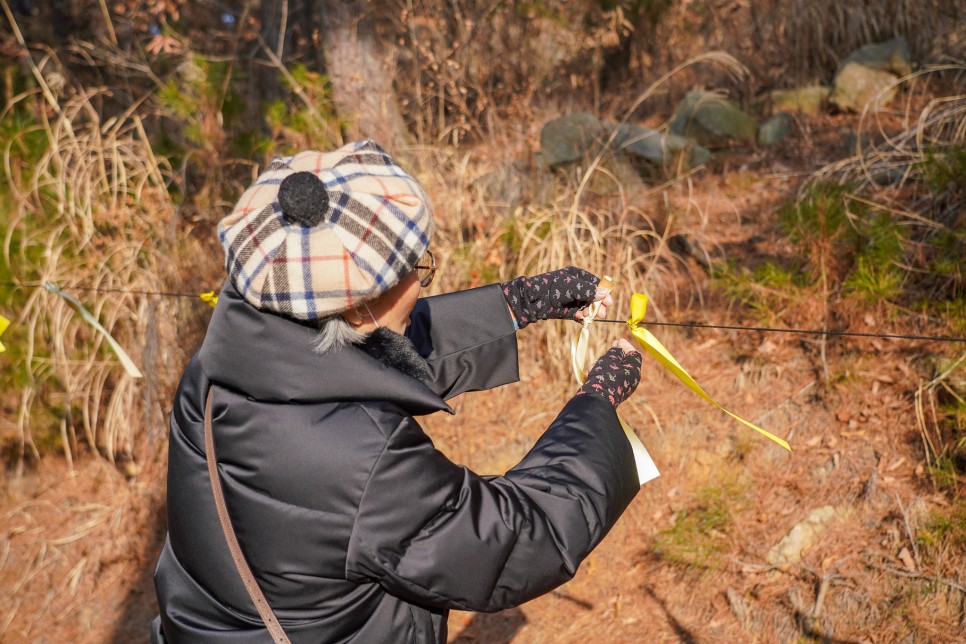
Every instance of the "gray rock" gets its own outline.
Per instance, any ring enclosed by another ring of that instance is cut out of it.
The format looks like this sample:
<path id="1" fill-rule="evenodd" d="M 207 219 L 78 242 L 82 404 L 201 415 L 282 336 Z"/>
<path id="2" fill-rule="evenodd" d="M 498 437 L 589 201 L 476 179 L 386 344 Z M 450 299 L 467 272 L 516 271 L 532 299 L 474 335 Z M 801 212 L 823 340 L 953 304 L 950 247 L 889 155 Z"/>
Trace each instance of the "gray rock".
<path id="1" fill-rule="evenodd" d="M 604 136 L 604 126 L 592 113 L 580 112 L 562 116 L 547 123 L 542 128 L 540 137 L 543 162 L 549 167 L 580 160 L 591 146 Z"/>
<path id="2" fill-rule="evenodd" d="M 929 361 L 934 372 L 935 378 L 943 377 L 942 382 L 956 392 L 961 396 L 966 396 L 966 371 L 957 367 L 956 362 L 953 358 L 937 357 Z"/>
<path id="3" fill-rule="evenodd" d="M 689 168 L 706 163 L 710 160 L 711 154 L 709 150 L 695 143 L 690 149 Z"/>
<path id="4" fill-rule="evenodd" d="M 795 119 L 788 113 L 781 112 L 776 114 L 765 121 L 759 126 L 757 139 L 760 146 L 769 147 L 775 145 L 785 139 L 791 129 Z"/>
<path id="5" fill-rule="evenodd" d="M 735 140 L 751 143 L 757 139 L 757 123 L 752 117 L 743 111 L 733 102 L 713 94 L 692 92 L 685 96 L 672 119 L 669 130 L 674 134 L 694 139 L 701 145 L 710 146 L 719 146 Z"/>
<path id="6" fill-rule="evenodd" d="M 910 169 L 910 164 L 899 163 L 889 166 L 868 168 L 868 178 L 875 184 L 881 186 L 886 186 L 897 185 L 904 181 L 908 176 Z"/>
<path id="7" fill-rule="evenodd" d="M 490 208 L 503 209 L 510 211 L 523 201 L 523 196 L 527 189 L 527 169 L 522 163 L 510 163 L 501 166 L 476 178 L 472 183 L 472 187 L 480 192 Z"/>
<path id="8" fill-rule="evenodd" d="M 912 66 L 908 43 L 902 36 L 885 42 L 866 45 L 851 53 L 842 63 L 835 75 L 830 101 L 841 109 L 849 111 L 862 111 L 869 102 L 880 92 L 884 92 L 880 104 L 884 106 L 891 102 L 895 94 L 894 90 L 887 90 L 898 77 L 911 73 Z"/>
<path id="9" fill-rule="evenodd" d="M 608 137 L 614 136 L 612 145 L 630 155 L 638 157 L 657 164 L 662 164 L 666 158 L 664 142 L 660 131 L 633 124 L 626 123 L 621 125 L 611 125 L 607 126 Z M 683 137 L 673 136 L 677 139 L 683 140 Z"/>
<path id="10" fill-rule="evenodd" d="M 805 520 L 794 526 L 790 532 L 777 544 L 770 550 L 766 557 L 766 561 L 772 565 L 781 566 L 800 562 L 806 550 L 812 547 L 818 538 L 826 530 L 828 523 L 837 515 L 834 506 L 827 505 L 811 511 Z"/>
<path id="11" fill-rule="evenodd" d="M 783 90 L 773 90 L 755 101 L 755 105 L 762 113 L 771 114 L 782 112 L 810 114 L 811 115 L 818 114 L 822 111 L 824 103 L 828 98 L 831 92 L 831 88 L 826 86 L 809 86 L 805 87 Z"/>
<path id="12" fill-rule="evenodd" d="M 897 76 L 890 72 L 868 67 L 856 62 L 849 62 L 842 67 L 836 75 L 830 101 L 844 111 L 860 112 L 877 96 L 881 93 L 880 105 L 885 106 L 891 102 L 895 94 L 895 88 L 887 89 L 896 81 Z"/>
<path id="13" fill-rule="evenodd" d="M 844 68 L 848 63 L 857 63 L 867 68 L 890 72 L 898 76 L 904 76 L 912 72 L 912 66 L 910 52 L 908 44 L 904 37 L 898 37 L 888 41 L 866 45 L 852 52 L 843 62 L 840 68 Z"/>
<path id="14" fill-rule="evenodd" d="M 626 123 L 621 125 L 607 125 L 608 136 L 614 135 L 613 146 L 626 154 L 649 162 L 667 170 L 676 169 L 686 171 L 696 166 L 707 162 L 710 158 L 710 152 L 690 139 L 668 132 L 663 132 L 633 124 Z"/>
<path id="15" fill-rule="evenodd" d="M 597 166 L 597 170 L 590 175 L 587 185 L 588 192 L 598 195 L 616 195 L 622 192 L 626 194 L 637 192 L 644 189 L 645 185 L 635 165 L 623 153 L 618 152 L 605 155 Z"/>

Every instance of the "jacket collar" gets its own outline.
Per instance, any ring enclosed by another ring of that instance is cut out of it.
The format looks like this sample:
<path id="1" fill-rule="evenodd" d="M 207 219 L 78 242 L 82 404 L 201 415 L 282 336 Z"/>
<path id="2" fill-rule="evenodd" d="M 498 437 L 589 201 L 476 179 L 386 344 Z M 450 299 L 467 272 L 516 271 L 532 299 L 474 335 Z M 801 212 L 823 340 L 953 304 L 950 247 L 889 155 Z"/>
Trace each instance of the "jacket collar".
<path id="1" fill-rule="evenodd" d="M 317 330 L 287 318 L 256 309 L 245 301 L 228 281 L 222 289 L 199 354 L 202 369 L 207 377 L 215 383 L 239 391 L 260 401 L 286 403 L 382 401 L 396 404 L 409 414 L 420 415 L 440 410 L 452 411 L 448 404 L 422 382 L 383 364 L 352 345 L 324 355 L 315 354 L 313 346 Z"/>

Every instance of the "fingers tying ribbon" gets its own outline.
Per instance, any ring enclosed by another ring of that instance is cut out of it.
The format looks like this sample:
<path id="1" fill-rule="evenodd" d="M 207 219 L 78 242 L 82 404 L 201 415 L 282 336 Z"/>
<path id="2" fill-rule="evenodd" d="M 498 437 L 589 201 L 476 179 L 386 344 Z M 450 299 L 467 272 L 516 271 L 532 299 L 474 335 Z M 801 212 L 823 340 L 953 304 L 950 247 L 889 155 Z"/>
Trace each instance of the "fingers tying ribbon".
<path id="1" fill-rule="evenodd" d="M 738 421 L 760 433 L 791 452 L 789 444 L 784 440 L 727 410 L 711 398 L 696 382 L 659 341 L 645 328 L 640 326 L 645 315 L 648 299 L 646 295 L 638 293 L 634 293 L 631 298 L 630 307 L 631 315 L 627 323 L 632 333 L 639 343 L 645 350 L 693 391 Z"/>

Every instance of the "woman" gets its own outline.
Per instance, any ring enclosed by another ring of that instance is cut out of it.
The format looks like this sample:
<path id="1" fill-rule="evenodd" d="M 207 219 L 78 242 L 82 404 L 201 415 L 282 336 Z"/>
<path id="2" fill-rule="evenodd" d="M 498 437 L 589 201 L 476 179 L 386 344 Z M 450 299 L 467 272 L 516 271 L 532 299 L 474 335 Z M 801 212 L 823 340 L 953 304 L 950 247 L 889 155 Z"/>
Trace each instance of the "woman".
<path id="1" fill-rule="evenodd" d="M 272 640 L 251 596 L 260 591 L 291 641 L 445 642 L 447 610 L 497 611 L 527 601 L 567 581 L 631 501 L 639 487 L 631 450 L 614 410 L 637 386 L 641 357 L 625 340 L 614 344 L 525 458 L 503 476 L 481 477 L 438 453 L 413 417 L 451 408 L 444 400 L 470 390 L 488 389 L 518 380 L 516 330 L 543 318 L 581 319 L 595 300 L 602 303 L 600 315 L 613 300 L 596 289 L 597 279 L 577 267 L 443 296 L 418 298 L 438 269 L 428 248 L 434 227 L 429 202 L 421 187 L 373 142 L 360 142 L 327 154 L 308 152 L 273 162 L 219 225 L 228 275 L 201 349 L 186 367 L 171 413 L 168 484 L 168 535 L 154 575 L 161 614 L 153 623 L 152 641 L 259 642 Z M 258 590 L 248 591 L 225 542 L 232 529 Z M 212 491 L 223 487 L 229 526 L 222 530 Z M 205 407 L 209 398 L 213 448 L 205 448 Z M 210 478 L 206 457 L 216 453 L 217 473 Z"/>

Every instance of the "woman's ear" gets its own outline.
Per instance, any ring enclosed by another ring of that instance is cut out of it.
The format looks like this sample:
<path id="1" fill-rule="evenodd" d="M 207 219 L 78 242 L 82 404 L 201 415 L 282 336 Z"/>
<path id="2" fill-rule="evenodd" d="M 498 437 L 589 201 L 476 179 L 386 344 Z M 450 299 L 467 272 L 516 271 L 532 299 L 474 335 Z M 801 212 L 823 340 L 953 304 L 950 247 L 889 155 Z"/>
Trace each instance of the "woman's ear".
<path id="1" fill-rule="evenodd" d="M 353 308 L 343 312 L 341 316 L 348 324 L 354 328 L 357 328 L 365 322 L 365 319 L 362 313 L 357 309 Z"/>
<path id="2" fill-rule="evenodd" d="M 381 326 L 377 316 L 384 302 L 383 295 L 371 301 L 364 302 L 358 306 L 344 311 L 341 315 L 355 330 L 365 334 L 370 333 Z"/>

